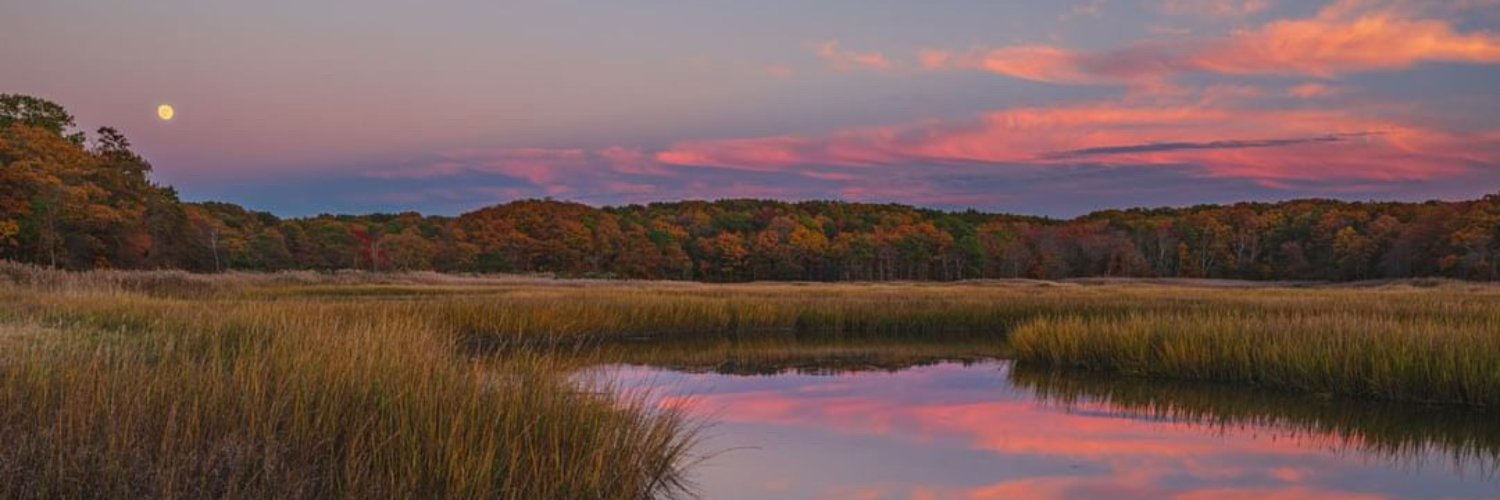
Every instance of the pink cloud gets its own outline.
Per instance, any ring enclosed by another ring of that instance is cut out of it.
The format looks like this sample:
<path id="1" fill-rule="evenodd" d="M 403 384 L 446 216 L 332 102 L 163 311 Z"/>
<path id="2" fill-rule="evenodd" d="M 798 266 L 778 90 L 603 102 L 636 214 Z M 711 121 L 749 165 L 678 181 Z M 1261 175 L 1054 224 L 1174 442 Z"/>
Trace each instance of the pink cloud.
<path id="1" fill-rule="evenodd" d="M 1486 33 L 1457 34 L 1447 21 L 1432 19 L 1410 19 L 1393 9 L 1369 9 L 1366 2 L 1344 1 L 1327 8 L 1311 19 L 1274 21 L 1257 30 L 1239 32 L 1191 57 L 1194 66 L 1207 71 L 1229 74 L 1304 74 L 1327 77 L 1342 73 L 1406 68 L 1423 62 L 1455 62 L 1489 64 L 1500 62 L 1500 38 Z"/>
<path id="2" fill-rule="evenodd" d="M 1162 12 L 1171 15 L 1191 15 L 1211 17 L 1241 17 L 1251 15 L 1265 10 L 1272 3 L 1268 0 L 1161 0 L 1158 6 Z"/>
<path id="3" fill-rule="evenodd" d="M 992 112 L 976 120 L 953 122 L 925 122 L 912 125 L 845 130 L 822 138 L 785 136 L 682 143 L 656 155 L 657 160 L 667 164 L 765 171 L 779 171 L 801 166 L 919 165 L 925 163 L 974 163 L 1004 165 L 1065 165 L 1083 162 L 1124 165 L 1196 165 L 1209 177 L 1252 179 L 1268 185 L 1290 181 L 1330 179 L 1388 181 L 1419 180 L 1462 173 L 1468 165 L 1500 163 L 1493 131 L 1465 134 L 1446 132 L 1392 120 L 1365 117 L 1345 110 L 1285 110 L 1231 107 L 1200 103 L 1191 105 L 1141 105 L 1101 103 L 1051 108 L 1025 108 Z M 1253 95 L 1259 90 L 1233 89 L 1224 92 L 1234 95 Z"/>
<path id="4" fill-rule="evenodd" d="M 468 171 L 468 167 L 461 162 L 447 161 L 440 161 L 415 167 L 389 170 L 382 170 L 366 172 L 365 176 L 383 179 L 425 179 L 456 176 Z"/>
<path id="5" fill-rule="evenodd" d="M 1334 108 L 1313 98 L 1337 95 L 1344 88 L 1318 81 L 1289 88 L 1240 84 L 1217 84 L 1196 91 L 1178 87 L 1145 68 L 1186 64 L 1166 51 L 1142 48 L 1110 62 L 1044 46 L 1010 49 L 1015 56 L 992 60 L 995 70 L 1064 82 L 1133 81 L 1132 94 L 1120 100 L 1055 106 L 1006 109 L 962 118 L 841 129 L 819 134 L 684 141 L 664 147 L 470 149 L 442 153 L 433 161 L 404 168 L 367 172 L 368 176 L 389 179 L 432 179 L 477 174 L 496 174 L 527 181 L 531 192 L 638 199 L 686 196 L 797 197 L 833 194 L 847 200 L 945 205 L 989 206 L 1001 195 L 992 191 L 969 194 L 953 187 L 952 174 L 992 176 L 1013 168 L 1015 172 L 1084 166 L 1095 172 L 1119 167 L 1171 169 L 1174 176 L 1232 180 L 1285 191 L 1317 186 L 1321 192 L 1389 189 L 1394 183 L 1461 178 L 1500 166 L 1500 130 L 1448 130 L 1426 117 L 1406 115 L 1410 106 L 1367 102 L 1356 108 Z M 932 51 L 920 54 L 923 67 L 941 68 L 974 63 L 966 55 Z M 1267 98 L 1288 96 L 1309 99 L 1288 109 L 1267 105 Z M 1319 17 L 1351 16 L 1330 6 Z M 833 44 L 830 53 L 843 53 Z"/>
<path id="6" fill-rule="evenodd" d="M 663 163 L 677 165 L 708 166 L 738 169 L 772 171 L 807 162 L 806 156 L 795 151 L 799 148 L 816 144 L 811 140 L 788 136 L 682 143 L 665 151 L 658 152 L 654 158 Z"/>
<path id="7" fill-rule="evenodd" d="M 474 174 L 495 174 L 525 181 L 530 195 L 569 195 L 630 201 L 676 197 L 792 197 L 833 195 L 845 200 L 943 205 L 986 206 L 1005 196 L 991 190 L 966 191 L 945 186 L 944 176 L 961 170 L 979 176 L 1083 166 L 1098 170 L 1118 167 L 1171 169 L 1174 176 L 1247 182 L 1269 189 L 1295 190 L 1310 186 L 1353 192 L 1384 189 L 1397 183 L 1458 178 L 1500 165 L 1500 130 L 1458 132 L 1435 128 L 1413 118 L 1369 116 L 1366 109 L 1279 109 L 1260 106 L 1264 88 L 1223 84 L 1198 93 L 1065 106 L 1006 109 L 965 119 L 920 121 L 902 125 L 850 128 L 823 135 L 758 137 L 683 142 L 661 149 L 614 147 L 598 149 L 474 149 L 449 152 L 426 164 L 366 173 L 371 177 L 401 180 L 450 178 Z M 442 198 L 440 194 L 424 193 L 423 198 Z"/>
<path id="8" fill-rule="evenodd" d="M 895 64 L 882 54 L 878 52 L 860 52 L 841 49 L 836 41 L 826 41 L 819 45 L 817 54 L 834 68 L 841 71 L 854 70 L 890 70 L 895 68 Z"/>
<path id="9" fill-rule="evenodd" d="M 483 149 L 463 150 L 448 155 L 450 160 L 467 163 L 473 171 L 499 174 L 523 179 L 539 185 L 553 184 L 563 178 L 562 171 L 587 167 L 587 153 L 580 149 L 557 149 L 521 148 L 517 149 L 487 150 Z"/>
<path id="10" fill-rule="evenodd" d="M 1294 97 L 1306 99 L 1312 99 L 1336 96 L 1345 92 L 1346 88 L 1319 83 L 1307 83 L 1292 88 L 1288 90 L 1288 94 Z"/>
<path id="11" fill-rule="evenodd" d="M 1289 488 L 1228 488 L 1206 489 L 1189 492 L 1171 497 L 1176 500 L 1294 500 L 1315 498 L 1329 500 L 1381 500 L 1389 497 L 1376 494 L 1337 491 L 1306 487 L 1293 487 Z"/>
<path id="12" fill-rule="evenodd" d="M 860 178 L 854 174 L 839 172 L 814 171 L 801 172 L 801 175 L 811 178 L 823 180 L 838 181 L 852 181 Z"/>
<path id="13" fill-rule="evenodd" d="M 930 49 L 921 53 L 921 62 L 925 69 L 962 69 L 977 70 L 1022 79 L 1049 83 L 1098 85 L 1103 84 L 1125 84 L 1139 86 L 1161 86 L 1169 75 L 1184 70 L 1173 56 L 1153 46 L 1143 45 L 1101 53 L 1084 53 L 1047 45 L 1029 45 L 992 49 L 977 49 L 963 54 Z"/>
<path id="14" fill-rule="evenodd" d="M 620 173 L 639 175 L 656 176 L 668 175 L 669 171 L 664 168 L 658 163 L 646 152 L 640 149 L 619 147 L 611 147 L 597 151 L 596 154 L 613 170 Z"/>
<path id="15" fill-rule="evenodd" d="M 452 177 L 475 173 L 497 174 L 525 180 L 544 188 L 550 194 L 561 194 L 571 190 L 565 185 L 584 176 L 611 173 L 644 176 L 663 176 L 669 173 L 662 163 L 656 161 L 647 153 L 639 149 L 619 147 L 610 147 L 597 150 L 528 148 L 494 149 L 462 149 L 440 154 L 440 160 L 416 166 L 364 172 L 367 177 L 386 179 L 430 179 Z"/>
<path id="16" fill-rule="evenodd" d="M 965 69 L 983 71 L 1028 80 L 1065 84 L 1115 84 L 1137 86 L 1159 86 L 1176 74 L 1198 72 L 1238 75 L 1266 74 L 1305 75 L 1328 78 L 1347 73 L 1401 69 L 1428 62 L 1487 64 L 1500 63 L 1500 38 L 1486 32 L 1458 33 L 1446 20 L 1414 18 L 1412 12 L 1376 3 L 1347 0 L 1327 7 L 1311 18 L 1274 21 L 1263 26 L 1191 44 L 1147 42 L 1099 52 L 1078 51 L 1047 45 L 1031 45 L 955 52 L 932 50 L 922 52 L 921 63 L 926 69 Z"/>
<path id="17" fill-rule="evenodd" d="M 542 185 L 555 183 L 565 177 L 564 172 L 588 167 L 588 153 L 580 149 L 517 148 L 513 149 L 462 149 L 441 154 L 438 161 L 419 166 L 366 172 L 368 177 L 391 179 L 427 179 L 457 176 L 470 173 L 483 173 L 498 174 L 523 179 L 536 184 Z"/>

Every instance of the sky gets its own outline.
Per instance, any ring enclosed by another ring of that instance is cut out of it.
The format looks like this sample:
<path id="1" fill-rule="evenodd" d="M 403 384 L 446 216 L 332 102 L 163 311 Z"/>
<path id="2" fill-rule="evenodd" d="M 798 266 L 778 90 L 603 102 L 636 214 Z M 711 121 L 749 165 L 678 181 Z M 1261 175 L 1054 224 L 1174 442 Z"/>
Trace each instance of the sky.
<path id="1" fill-rule="evenodd" d="M 1500 191 L 1500 0 L 934 0 L 844 0 L 424 1 L 21 0 L 0 3 L 0 92 L 31 94 L 64 104 L 87 131 L 105 124 L 119 128 L 155 167 L 154 180 L 175 186 L 184 199 L 229 201 L 283 215 L 416 211 L 452 215 L 513 199 L 546 197 L 602 205 L 717 198 L 830 199 L 1070 217 L 1100 209 L 1318 197 L 1358 200 L 1469 199 Z M 157 119 L 160 104 L 176 107 L 173 121 Z"/>

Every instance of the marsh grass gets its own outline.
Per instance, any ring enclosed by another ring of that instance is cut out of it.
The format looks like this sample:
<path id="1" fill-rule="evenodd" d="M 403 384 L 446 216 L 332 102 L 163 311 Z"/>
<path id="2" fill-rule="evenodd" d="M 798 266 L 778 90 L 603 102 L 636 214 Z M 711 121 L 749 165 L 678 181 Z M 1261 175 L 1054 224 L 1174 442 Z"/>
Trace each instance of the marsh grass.
<path id="1" fill-rule="evenodd" d="M 693 437 L 692 425 L 674 412 L 579 390 L 549 358 L 535 355 L 479 360 L 462 355 L 453 337 L 420 318 L 370 304 L 356 305 L 293 301 L 261 302 L 159 299 L 129 293 L 37 294 L 12 304 L 7 338 L 0 367 L 0 497 L 89 498 L 644 498 L 683 492 L 680 472 Z"/>
<path id="2" fill-rule="evenodd" d="M 975 337 L 994 338 L 1031 313 L 1031 305 L 967 299 L 958 294 L 942 293 L 913 296 L 881 290 L 874 291 L 819 289 L 789 295 L 763 289 L 682 291 L 602 288 L 573 291 L 520 292 L 497 296 L 448 301 L 433 308 L 418 306 L 466 338 L 479 342 L 513 342 L 539 339 L 702 338 L 743 339 L 762 337 L 799 336 L 827 338 L 892 337 L 926 338 L 939 337 Z"/>
<path id="3" fill-rule="evenodd" d="M 1217 383 L 1142 379 L 1095 373 L 1064 373 L 1050 370 L 1016 367 L 1009 372 L 1010 381 L 1017 387 L 1033 391 L 1043 401 L 1069 410 L 1100 402 L 1115 410 L 1142 418 L 1188 423 L 1219 429 L 1251 427 L 1281 429 L 1290 434 L 1318 438 L 1334 449 L 1353 449 L 1419 467 L 1429 460 L 1450 460 L 1457 470 L 1493 477 L 1500 472 L 1500 426 L 1495 426 L 1494 415 L 1481 410 L 1327 398 L 1259 388 L 1229 387 Z"/>
<path id="4" fill-rule="evenodd" d="M 373 273 L 354 271 L 321 272 L 309 271 L 286 271 L 273 273 L 229 272 L 214 274 L 198 274 L 175 270 L 98 270 L 79 272 L 54 269 L 0 260 L 0 286 L 22 287 L 31 290 L 57 292 L 132 292 L 150 296 L 198 299 L 209 297 L 268 298 L 279 296 L 349 296 L 414 294 L 421 295 L 450 294 L 496 287 L 539 285 L 560 286 L 558 281 L 542 276 L 518 275 L 457 275 L 427 272 Z M 589 281 L 577 280 L 566 286 L 585 286 Z"/>
<path id="5" fill-rule="evenodd" d="M 821 375 L 870 371 L 896 372 L 910 368 L 948 362 L 970 363 L 1007 357 L 1008 351 L 1005 343 L 986 339 L 913 341 L 900 339 L 800 340 L 793 338 L 764 338 L 740 341 L 698 340 L 609 342 L 563 354 L 559 359 L 570 359 L 579 365 L 620 364 L 658 367 L 683 372 L 734 375 L 776 375 L 788 373 Z"/>
<path id="6" fill-rule="evenodd" d="M 1187 311 L 1162 314 L 1131 314 L 1117 318 L 1058 317 L 1035 319 L 1016 330 L 1010 338 L 1016 357 L 1023 362 L 1056 367 L 1111 371 L 1132 375 L 1235 382 L 1305 392 L 1424 403 L 1451 403 L 1489 407 L 1500 407 L 1500 308 L 1492 301 L 1473 310 L 1438 301 L 1428 303 L 1428 308 L 1413 312 L 1408 305 L 1389 304 L 1390 309 L 1377 311 L 1342 308 L 1311 310 L 1272 310 L 1234 309 Z"/>
<path id="7" fill-rule="evenodd" d="M 1240 381 L 1271 387 L 1379 398 L 1494 406 L 1500 401 L 1500 287 L 1446 282 L 1342 287 L 1240 287 L 1222 283 L 984 282 L 949 284 L 704 284 L 549 280 L 528 276 L 460 277 L 430 274 L 304 273 L 196 275 L 171 272 L 63 272 L 0 263 L 0 497 L 373 497 L 640 498 L 679 492 L 695 429 L 675 412 L 634 399 L 614 399 L 575 384 L 579 360 L 558 355 L 614 345 L 638 361 L 654 358 L 736 373 L 810 369 L 841 359 L 854 366 L 898 366 L 941 357 L 928 343 L 959 342 L 1003 352 L 1007 336 L 1023 362 L 1157 376 Z M 707 343 L 717 354 L 617 346 L 646 338 Z"/>

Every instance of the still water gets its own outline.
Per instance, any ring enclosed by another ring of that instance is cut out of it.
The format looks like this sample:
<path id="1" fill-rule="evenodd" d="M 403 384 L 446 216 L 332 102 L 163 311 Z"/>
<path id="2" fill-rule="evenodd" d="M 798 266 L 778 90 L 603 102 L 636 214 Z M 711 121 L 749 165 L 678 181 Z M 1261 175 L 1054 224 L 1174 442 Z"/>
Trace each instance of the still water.
<path id="1" fill-rule="evenodd" d="M 647 391 L 658 405 L 679 409 L 707 424 L 697 449 L 703 460 L 688 469 L 699 495 L 712 499 L 813 498 L 862 499 L 903 498 L 1178 498 L 1182 499 L 1385 498 L 1500 498 L 1500 426 L 1493 414 L 1301 397 L 1237 387 L 1027 372 L 1004 360 L 970 361 L 900 367 L 764 369 L 678 368 L 612 364 L 591 372 L 611 380 L 618 391 Z"/>

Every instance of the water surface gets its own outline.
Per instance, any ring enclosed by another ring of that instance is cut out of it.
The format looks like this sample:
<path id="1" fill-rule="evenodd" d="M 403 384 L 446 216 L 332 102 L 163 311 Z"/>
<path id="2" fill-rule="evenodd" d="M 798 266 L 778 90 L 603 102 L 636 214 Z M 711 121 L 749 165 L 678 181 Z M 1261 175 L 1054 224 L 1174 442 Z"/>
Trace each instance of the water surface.
<path id="1" fill-rule="evenodd" d="M 904 367 L 778 369 L 730 364 L 665 367 L 617 364 L 595 369 L 625 391 L 648 390 L 660 405 L 677 407 L 710 424 L 697 450 L 706 457 L 689 471 L 703 498 L 1205 498 L 1500 498 L 1500 480 L 1495 467 L 1500 454 L 1500 427 L 1478 412 L 1293 396 L 1241 387 L 1079 376 L 1017 370 L 1009 361 L 930 362 Z"/>

